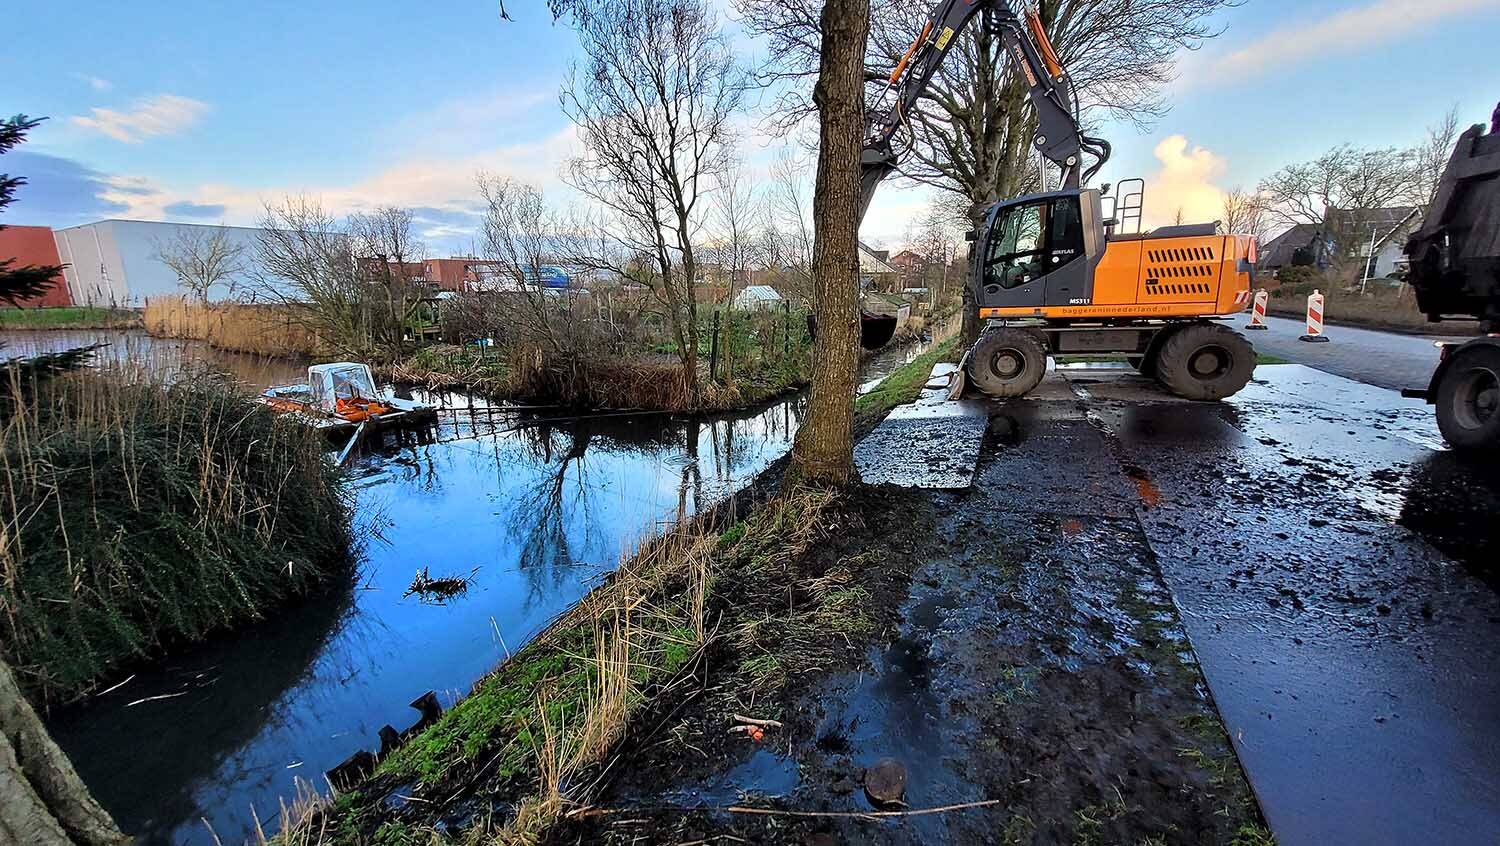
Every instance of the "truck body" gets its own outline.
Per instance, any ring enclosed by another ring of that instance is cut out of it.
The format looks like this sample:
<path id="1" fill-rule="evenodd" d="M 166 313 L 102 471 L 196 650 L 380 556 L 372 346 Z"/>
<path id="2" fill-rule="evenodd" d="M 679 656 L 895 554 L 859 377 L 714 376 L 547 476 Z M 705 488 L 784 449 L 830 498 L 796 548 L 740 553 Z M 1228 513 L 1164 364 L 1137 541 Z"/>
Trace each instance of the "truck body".
<path id="1" fill-rule="evenodd" d="M 1406 281 L 1412 286 L 1419 309 L 1434 323 L 1453 319 L 1478 320 L 1486 336 L 1462 343 L 1442 344 L 1441 361 L 1426 389 L 1402 391 L 1404 395 L 1422 398 L 1435 406 L 1439 427 L 1448 443 L 1458 450 L 1500 452 L 1500 337 L 1495 334 L 1500 328 L 1500 111 L 1497 107 L 1495 123 L 1488 134 L 1479 124 L 1461 134 L 1422 224 L 1407 240 L 1406 253 L 1410 263 Z"/>

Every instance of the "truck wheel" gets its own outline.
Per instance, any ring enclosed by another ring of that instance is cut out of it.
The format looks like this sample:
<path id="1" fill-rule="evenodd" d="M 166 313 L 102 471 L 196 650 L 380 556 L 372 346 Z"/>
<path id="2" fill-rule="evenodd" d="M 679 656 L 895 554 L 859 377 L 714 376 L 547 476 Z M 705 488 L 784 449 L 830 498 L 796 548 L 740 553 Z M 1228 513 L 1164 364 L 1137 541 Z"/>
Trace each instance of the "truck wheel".
<path id="1" fill-rule="evenodd" d="M 1437 389 L 1436 411 L 1440 432 L 1452 447 L 1462 450 L 1500 450 L 1500 347 L 1481 346 L 1459 354 L 1448 366 Z"/>
<path id="2" fill-rule="evenodd" d="M 983 334 L 969 354 L 967 368 L 968 379 L 987 395 L 1003 398 L 1022 396 L 1035 387 L 1045 375 L 1047 354 L 1040 340 L 1032 332 L 1011 328 L 999 328 Z"/>
<path id="3" fill-rule="evenodd" d="M 1254 352 L 1250 343 L 1242 336 L 1224 326 L 1208 323 L 1196 323 L 1177 330 L 1162 343 L 1155 360 L 1156 379 L 1172 393 L 1188 399 L 1204 401 L 1218 400 L 1232 395 L 1244 387 L 1250 379 L 1254 368 Z"/>

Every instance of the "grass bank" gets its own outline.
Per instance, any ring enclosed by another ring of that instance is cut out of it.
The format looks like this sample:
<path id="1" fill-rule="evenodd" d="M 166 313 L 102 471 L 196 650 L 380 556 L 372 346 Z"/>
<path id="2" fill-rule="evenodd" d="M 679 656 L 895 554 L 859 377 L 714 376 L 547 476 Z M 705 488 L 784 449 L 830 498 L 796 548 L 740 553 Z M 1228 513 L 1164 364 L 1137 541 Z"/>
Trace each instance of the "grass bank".
<path id="1" fill-rule="evenodd" d="M 915 400 L 929 379 L 933 366 L 939 363 L 958 361 L 961 356 L 960 337 L 956 335 L 941 342 L 885 378 L 873 391 L 856 399 L 856 417 L 862 420 L 882 416 L 893 408 Z"/>
<path id="2" fill-rule="evenodd" d="M 269 357 L 306 358 L 319 354 L 324 346 L 316 335 L 285 306 L 236 303 L 198 303 L 181 296 L 162 296 L 147 300 L 142 317 L 145 327 L 152 336 L 200 340 L 220 349 Z"/>
<path id="3" fill-rule="evenodd" d="M 0 330 L 38 330 L 129 329 L 142 327 L 142 317 L 140 313 L 127 309 L 88 307 L 55 307 L 51 308 L 0 308 Z"/>
<path id="4" fill-rule="evenodd" d="M 277 605 L 350 576 L 350 512 L 318 435 L 251 404 L 230 384 L 203 376 L 167 384 L 112 369 L 71 372 L 37 383 L 11 368 L 0 386 L 0 517 L 5 531 L 0 536 L 0 648 L 30 694 L 46 703 L 83 695 L 123 664 L 262 616 Z"/>
<path id="5" fill-rule="evenodd" d="M 317 844 L 403 843 L 431 837 L 442 819 L 457 811 L 465 813 L 466 842 L 537 843 L 568 808 L 586 802 L 608 773 L 612 759 L 644 730 L 643 721 L 700 690 L 708 665 L 731 659 L 762 679 L 785 668 L 765 661 L 759 617 L 772 609 L 797 609 L 802 626 L 822 622 L 858 628 L 858 604 L 869 596 L 852 587 L 853 573 L 841 571 L 803 580 L 796 569 L 804 553 L 833 529 L 836 500 L 831 493 L 813 491 L 772 500 L 720 533 L 706 516 L 647 542 L 603 584 L 490 675 L 436 723 L 383 759 L 367 781 L 331 802 L 305 802 L 285 811 L 276 842 L 296 846 Z M 388 800 L 393 794 L 409 798 L 399 803 Z M 758 586 L 748 597 L 742 586 Z"/>

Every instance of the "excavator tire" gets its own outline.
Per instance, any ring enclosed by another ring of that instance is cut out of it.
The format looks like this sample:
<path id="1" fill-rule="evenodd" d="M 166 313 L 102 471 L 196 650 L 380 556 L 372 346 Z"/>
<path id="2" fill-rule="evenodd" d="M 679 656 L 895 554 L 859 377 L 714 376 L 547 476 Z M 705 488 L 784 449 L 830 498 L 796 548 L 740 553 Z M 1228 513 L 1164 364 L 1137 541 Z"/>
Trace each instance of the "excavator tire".
<path id="1" fill-rule="evenodd" d="M 1243 336 L 1224 326 L 1211 323 L 1195 323 L 1177 330 L 1163 341 L 1155 358 L 1155 378 L 1172 393 L 1191 400 L 1208 401 L 1220 400 L 1241 390 L 1250 380 L 1255 364 L 1255 354 L 1252 346 Z"/>
<path id="2" fill-rule="evenodd" d="M 1457 450 L 1500 452 L 1500 345 L 1487 344 L 1461 351 L 1447 365 L 1437 389 L 1435 405 L 1439 429 L 1449 444 Z"/>
<path id="3" fill-rule="evenodd" d="M 1020 329 L 1006 327 L 992 330 L 983 334 L 968 355 L 966 368 L 968 379 L 984 393 L 997 398 L 1019 397 L 1029 392 L 1041 381 L 1046 371 L 1047 354 L 1042 342 L 1034 333 Z"/>

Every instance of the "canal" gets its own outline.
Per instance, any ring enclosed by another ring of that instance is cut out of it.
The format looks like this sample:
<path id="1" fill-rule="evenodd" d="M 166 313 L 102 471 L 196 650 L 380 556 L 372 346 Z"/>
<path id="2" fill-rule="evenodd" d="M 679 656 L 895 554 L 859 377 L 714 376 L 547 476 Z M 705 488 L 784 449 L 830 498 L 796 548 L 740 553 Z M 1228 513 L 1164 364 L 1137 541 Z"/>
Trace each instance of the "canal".
<path id="1" fill-rule="evenodd" d="M 99 800 L 141 844 L 236 844 L 252 836 L 257 818 L 271 832 L 282 804 L 309 787 L 326 790 L 323 773 L 359 749 L 376 747 L 382 724 L 404 728 L 418 716 L 407 704 L 432 689 L 447 708 L 479 678 L 577 601 L 648 532 L 732 494 L 790 449 L 806 401 L 801 395 L 754 410 L 696 420 L 657 414 L 604 414 L 581 417 L 542 410 L 517 410 L 460 394 L 445 394 L 438 423 L 422 433 L 384 436 L 351 459 L 349 490 L 365 540 L 358 571 L 342 591 L 271 614 L 266 620 L 108 680 L 102 694 L 49 715 L 49 727 Z M 293 363 L 218 352 L 196 342 L 158 340 L 133 332 L 100 337 L 94 333 L 13 333 L 0 337 L 6 357 L 107 340 L 102 359 L 154 368 L 211 367 L 256 387 L 301 379 L 301 368 Z M 406 593 L 415 573 L 425 568 L 430 575 L 471 577 L 470 591 L 441 605 Z M 883 351 L 866 362 L 861 378 L 874 381 L 919 354 L 915 345 Z"/>

